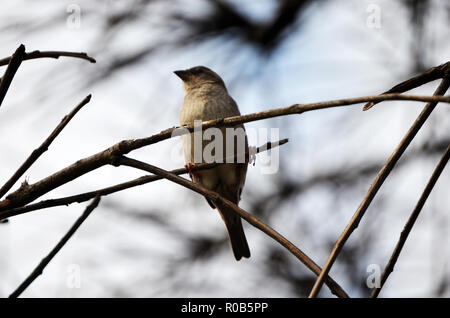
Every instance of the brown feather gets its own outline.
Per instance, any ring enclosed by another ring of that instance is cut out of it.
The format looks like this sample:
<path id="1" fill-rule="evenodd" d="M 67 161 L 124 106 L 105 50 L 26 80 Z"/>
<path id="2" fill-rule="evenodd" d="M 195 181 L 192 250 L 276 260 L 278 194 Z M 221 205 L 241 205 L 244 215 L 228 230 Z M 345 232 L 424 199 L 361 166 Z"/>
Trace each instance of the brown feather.
<path id="1" fill-rule="evenodd" d="M 174 72 L 183 80 L 186 93 L 181 111 L 180 118 L 181 125 L 193 124 L 195 120 L 208 120 L 240 115 L 237 105 L 227 91 L 224 83 L 220 77 L 210 69 L 203 67 L 197 67 L 183 71 Z M 236 204 L 239 202 L 247 171 L 247 162 L 241 163 L 223 163 L 211 169 L 198 171 L 190 175 L 194 182 L 200 184 Z M 250 252 L 243 228 L 241 218 L 237 213 L 225 206 L 216 206 L 226 226 L 234 256 L 238 261 L 243 257 L 250 257 Z M 203 155 L 200 162 L 195 162 L 194 147 L 189 145 L 194 145 L 194 134 L 182 135 L 183 146 L 186 162 L 195 164 L 205 162 Z M 223 139 L 223 154 L 226 155 L 226 128 L 221 128 Z M 248 154 L 248 143 L 246 135 L 244 151 Z M 204 148 L 210 141 L 202 140 L 202 154 Z M 236 145 L 232 152 L 236 155 L 238 149 Z M 236 127 L 241 128 L 245 130 L 243 124 Z M 214 209 L 214 204 L 207 200 Z"/>

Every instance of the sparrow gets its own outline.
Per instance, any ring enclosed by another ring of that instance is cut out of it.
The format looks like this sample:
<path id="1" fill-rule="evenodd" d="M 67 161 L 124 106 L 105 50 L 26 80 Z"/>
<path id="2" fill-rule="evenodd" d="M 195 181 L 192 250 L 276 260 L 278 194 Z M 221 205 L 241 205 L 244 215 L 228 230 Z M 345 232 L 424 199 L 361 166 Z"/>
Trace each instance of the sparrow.
<path id="1" fill-rule="evenodd" d="M 218 74 L 205 66 L 198 66 L 185 70 L 181 70 L 173 72 L 184 82 L 185 95 L 180 114 L 180 125 L 193 125 L 195 120 L 205 121 L 234 116 L 239 116 L 240 112 L 236 103 L 228 93 L 225 83 Z M 235 157 L 231 163 L 227 160 L 211 169 L 199 171 L 193 171 L 189 174 L 193 182 L 217 193 L 221 196 L 237 205 L 239 201 L 246 178 L 247 166 L 246 160 L 236 161 L 236 156 L 242 155 L 238 145 L 233 145 L 232 151 Z M 226 227 L 234 256 L 238 262 L 242 257 L 249 258 L 250 252 L 242 224 L 241 217 L 234 211 L 224 206 L 212 202 L 206 198 L 209 204 L 213 209 L 217 208 Z M 194 133 L 182 135 L 182 144 L 187 167 L 200 163 L 206 162 L 202 151 L 210 142 L 203 137 L 201 148 L 202 153 L 199 163 L 194 153 Z M 225 148 L 230 146 L 226 135 L 230 131 L 223 127 L 219 129 L 222 134 L 223 148 L 224 158 L 227 153 Z M 248 155 L 248 143 L 243 125 L 238 125 L 232 128 L 243 131 L 244 152 Z"/>

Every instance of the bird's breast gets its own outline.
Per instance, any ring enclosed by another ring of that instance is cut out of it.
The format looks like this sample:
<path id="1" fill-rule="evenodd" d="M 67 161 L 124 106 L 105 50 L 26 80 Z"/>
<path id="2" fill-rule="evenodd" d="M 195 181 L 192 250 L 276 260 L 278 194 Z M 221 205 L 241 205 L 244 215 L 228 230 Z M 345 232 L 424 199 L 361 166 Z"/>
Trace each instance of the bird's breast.
<path id="1" fill-rule="evenodd" d="M 203 121 L 239 115 L 240 114 L 236 104 L 232 98 L 228 94 L 226 90 L 220 87 L 207 87 L 203 88 L 199 88 L 191 91 L 186 94 L 182 107 L 180 117 L 180 121 L 182 125 L 187 124 L 192 124 L 194 120 L 201 120 Z"/>

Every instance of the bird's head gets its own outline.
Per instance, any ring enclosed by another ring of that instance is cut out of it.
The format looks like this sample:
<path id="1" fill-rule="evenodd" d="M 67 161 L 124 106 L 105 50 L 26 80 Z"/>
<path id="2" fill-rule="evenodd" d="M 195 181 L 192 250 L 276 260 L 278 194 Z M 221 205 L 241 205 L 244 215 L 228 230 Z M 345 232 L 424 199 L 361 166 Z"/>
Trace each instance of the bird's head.
<path id="1" fill-rule="evenodd" d="M 210 69 L 206 67 L 202 66 L 197 66 L 186 70 L 182 70 L 174 71 L 177 76 L 182 79 L 186 91 L 190 90 L 190 89 L 202 86 L 204 84 L 216 84 L 221 86 L 225 89 L 225 85 L 223 81 L 220 76 Z"/>

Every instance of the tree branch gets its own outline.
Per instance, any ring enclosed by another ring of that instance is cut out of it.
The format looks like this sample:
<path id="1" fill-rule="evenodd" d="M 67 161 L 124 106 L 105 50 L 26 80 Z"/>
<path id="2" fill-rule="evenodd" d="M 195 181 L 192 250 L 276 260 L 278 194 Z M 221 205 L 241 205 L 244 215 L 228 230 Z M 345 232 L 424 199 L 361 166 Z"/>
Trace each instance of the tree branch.
<path id="1" fill-rule="evenodd" d="M 420 86 L 443 77 L 450 75 L 450 62 L 448 62 L 431 68 L 425 72 L 419 75 L 409 79 L 393 87 L 389 90 L 383 93 L 384 94 L 398 93 L 402 93 Z M 369 109 L 379 102 L 368 102 L 363 108 L 364 112 Z"/>
<path id="2" fill-rule="evenodd" d="M 122 183 L 101 189 L 67 197 L 46 200 L 33 204 L 0 212 L 0 221 L 10 217 L 41 209 L 58 206 L 67 205 L 76 202 L 80 203 L 91 199 L 97 196 L 104 196 L 137 186 L 163 179 L 163 177 L 153 175 L 148 176 L 144 176 Z M 189 172 L 190 171 L 197 171 L 210 169 L 218 165 L 220 163 L 202 163 L 194 166 L 189 169 L 183 168 L 173 170 L 169 172 L 177 175 L 181 175 Z M 276 142 L 269 142 L 257 148 L 255 154 L 283 145 L 288 142 L 288 139 L 283 139 Z M 224 162 L 227 160 L 224 157 Z"/>
<path id="3" fill-rule="evenodd" d="M 25 45 L 20 45 L 16 50 L 14 54 L 9 58 L 8 62 L 8 66 L 1 80 L 0 85 L 0 107 L 13 79 L 21 63 L 25 56 Z"/>
<path id="4" fill-rule="evenodd" d="M 80 216 L 70 229 L 52 250 L 39 264 L 20 286 L 8 297 L 12 298 L 16 298 L 21 295 L 24 290 L 39 276 L 40 276 L 45 268 L 56 255 L 72 236 L 86 219 L 90 214 L 98 205 L 100 201 L 100 197 L 98 196 L 86 208 L 82 215 Z"/>
<path id="5" fill-rule="evenodd" d="M 112 164 L 111 159 L 116 156 L 125 155 L 132 151 L 167 139 L 189 133 L 194 131 L 194 125 L 167 129 L 155 135 L 146 138 L 127 140 L 118 143 L 103 151 L 86 158 L 79 160 L 73 164 L 31 185 L 21 188 L 7 196 L 5 200 L 0 201 L 0 211 L 3 211 L 25 205 L 31 202 L 42 195 L 89 172 L 105 165 Z M 240 116 L 229 117 L 206 121 L 202 123 L 202 130 L 211 127 L 232 126 L 253 121 L 286 115 L 299 114 L 309 111 L 341 106 L 346 106 L 363 102 L 368 101 L 403 100 L 445 102 L 450 103 L 450 97 L 435 96 L 431 97 L 427 96 L 411 96 L 395 94 L 383 95 L 337 100 L 325 102 L 306 104 L 297 104 L 287 107 L 281 108 Z"/>
<path id="6" fill-rule="evenodd" d="M 436 106 L 438 102 L 429 102 L 424 108 L 416 120 L 388 160 L 379 172 L 370 187 L 366 195 L 347 226 L 335 244 L 331 253 L 323 268 L 323 270 L 316 281 L 312 290 L 309 296 L 311 298 L 317 297 L 325 279 L 344 245 L 351 234 L 358 226 L 360 221 L 382 184 L 393 169 L 395 165 Z M 450 85 L 450 78 L 444 77 L 436 91 L 433 96 L 445 94 Z"/>
<path id="7" fill-rule="evenodd" d="M 64 117 L 58 125 L 41 145 L 33 151 L 30 155 L 25 161 L 13 175 L 0 189 L 0 198 L 4 196 L 33 163 L 45 152 L 53 141 L 65 127 L 68 123 L 82 107 L 88 103 L 91 99 L 91 95 L 88 95 L 85 99 L 74 108 L 69 114 Z"/>
<path id="8" fill-rule="evenodd" d="M 450 158 L 450 145 L 449 145 L 441 159 L 432 174 L 421 196 L 404 227 L 397 244 L 381 277 L 380 286 L 379 288 L 374 288 L 372 291 L 371 298 L 377 298 L 381 290 L 390 274 L 394 269 L 396 263 L 403 247 L 424 205 L 441 174 Z"/>
<path id="9" fill-rule="evenodd" d="M 86 60 L 92 63 L 96 63 L 96 60 L 85 53 L 83 52 L 78 52 L 56 51 L 43 51 L 35 50 L 24 55 L 23 60 L 27 60 L 41 58 L 52 58 L 57 59 L 60 57 L 70 57 L 82 59 Z M 0 66 L 3 66 L 8 64 L 12 58 L 13 57 L 5 57 L 7 58 L 0 59 Z"/>
<path id="10" fill-rule="evenodd" d="M 249 223 L 274 239 L 284 247 L 297 258 L 312 271 L 317 275 L 321 272 L 320 267 L 298 248 L 293 244 L 273 229 L 259 220 L 255 217 L 239 207 L 235 204 L 225 199 L 218 194 L 188 180 L 167 171 L 140 161 L 121 156 L 116 161 L 116 165 L 123 165 L 132 167 L 152 173 L 178 184 L 202 195 L 214 202 L 226 206 L 234 211 Z M 327 276 L 324 281 L 330 289 L 332 293 L 342 298 L 347 298 L 348 296 L 342 288 L 331 278 Z"/>

